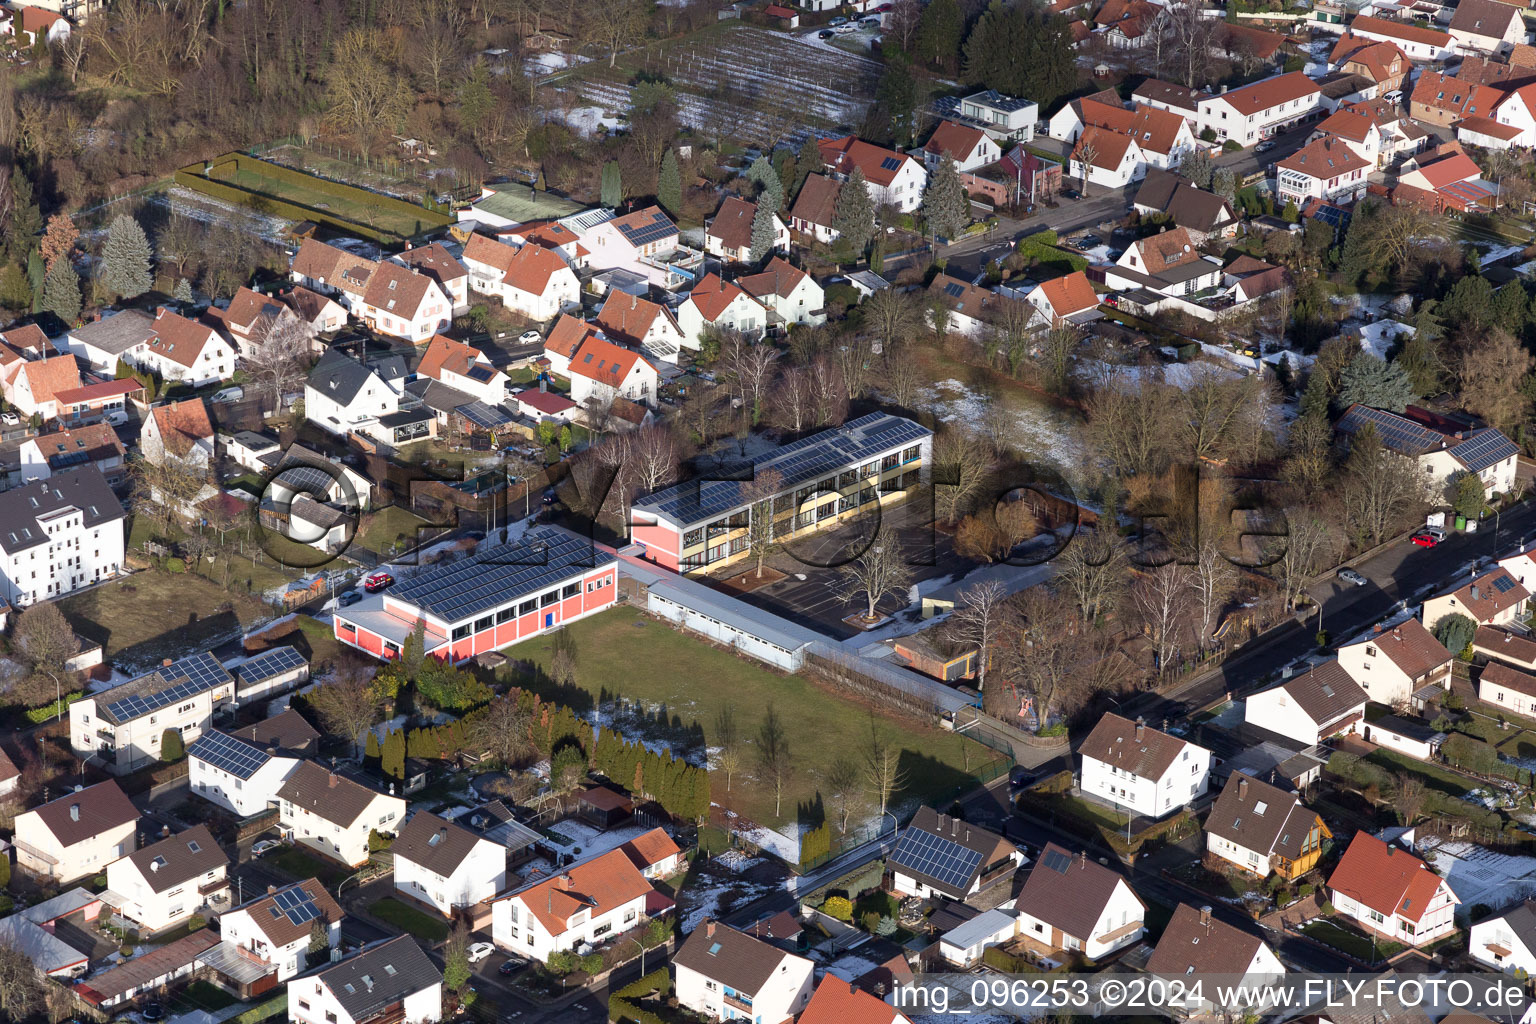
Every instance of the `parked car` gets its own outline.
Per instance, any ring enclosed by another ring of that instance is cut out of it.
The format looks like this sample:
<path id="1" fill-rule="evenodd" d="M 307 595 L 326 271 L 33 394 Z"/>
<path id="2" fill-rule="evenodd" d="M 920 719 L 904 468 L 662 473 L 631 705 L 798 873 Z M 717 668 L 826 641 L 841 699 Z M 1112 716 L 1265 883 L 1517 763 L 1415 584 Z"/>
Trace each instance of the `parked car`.
<path id="1" fill-rule="evenodd" d="M 357 603 L 363 599 L 363 595 L 355 590 L 349 590 L 340 595 L 337 601 L 338 607 L 345 608 Z"/>
<path id="2" fill-rule="evenodd" d="M 240 401 L 243 397 L 243 388 L 239 386 L 233 386 L 219 391 L 212 397 L 212 402 L 217 403 L 230 403 Z"/>
<path id="3" fill-rule="evenodd" d="M 873 27 L 878 28 L 882 24 L 881 19 L 877 16 L 868 16 L 860 19 L 860 24 L 867 27 Z"/>
<path id="4" fill-rule="evenodd" d="M 470 963 L 478 963 L 486 959 L 495 951 L 493 943 L 482 941 L 471 944 L 467 951 L 467 958 Z"/>
<path id="5" fill-rule="evenodd" d="M 393 576 L 387 572 L 381 571 L 370 574 L 364 580 L 363 585 L 365 590 L 370 593 L 377 592 L 386 588 L 395 582 Z"/>
<path id="6" fill-rule="evenodd" d="M 857 29 L 857 25 L 850 23 L 845 23 L 837 26 L 834 30 L 838 34 L 849 34 L 855 32 Z"/>
<path id="7" fill-rule="evenodd" d="M 519 337 L 519 342 L 526 344 L 536 343 L 541 341 L 542 337 L 537 330 L 529 330 L 522 333 Z"/>
<path id="8" fill-rule="evenodd" d="M 283 845 L 280 841 L 271 839 L 265 839 L 257 842 L 252 846 L 251 851 L 253 857 L 260 857 L 273 850 L 277 849 Z"/>
<path id="9" fill-rule="evenodd" d="M 1016 790 L 1028 788 L 1038 780 L 1039 774 L 1036 770 L 1021 766 L 1014 766 L 1010 771 L 1009 783 L 1011 788 Z"/>
<path id="10" fill-rule="evenodd" d="M 1266 153 L 1274 149 L 1277 144 L 1272 140 L 1263 140 L 1255 148 L 1255 153 Z"/>
<path id="11" fill-rule="evenodd" d="M 1339 579 L 1354 586 L 1365 586 L 1369 581 L 1364 575 L 1351 568 L 1343 568 L 1337 574 Z"/>
<path id="12" fill-rule="evenodd" d="M 1426 531 L 1421 531 L 1412 535 L 1410 540 L 1414 545 L 1426 548 L 1431 548 L 1435 546 L 1440 542 L 1438 538 Z"/>
<path id="13" fill-rule="evenodd" d="M 845 17 L 839 16 L 831 19 L 828 24 L 834 28 L 847 24 L 849 20 Z"/>
<path id="14" fill-rule="evenodd" d="M 511 975 L 522 969 L 528 965 L 527 961 L 519 957 L 513 956 L 509 956 L 498 968 L 498 973 L 505 976 Z"/>
<path id="15" fill-rule="evenodd" d="M 1075 201 L 1082 198 L 1082 194 L 1074 188 L 1063 188 L 1060 193 L 1063 198 Z"/>
<path id="16" fill-rule="evenodd" d="M 834 38 L 836 34 L 832 29 L 822 29 L 816 33 L 818 38 L 824 40 Z"/>
<path id="17" fill-rule="evenodd" d="M 1430 536 L 1438 542 L 1446 540 L 1447 532 L 1443 527 L 1430 525 L 1424 528 L 1421 532 Z"/>
<path id="18" fill-rule="evenodd" d="M 10 426 L 19 425 L 19 418 L 16 413 L 7 412 L 0 415 L 0 423 Z"/>

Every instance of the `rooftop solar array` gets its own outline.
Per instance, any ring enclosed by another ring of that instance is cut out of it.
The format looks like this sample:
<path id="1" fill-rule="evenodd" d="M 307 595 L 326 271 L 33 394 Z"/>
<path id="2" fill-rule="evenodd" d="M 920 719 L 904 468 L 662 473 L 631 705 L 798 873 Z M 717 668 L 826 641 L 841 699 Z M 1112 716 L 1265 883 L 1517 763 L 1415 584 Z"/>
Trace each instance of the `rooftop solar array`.
<path id="1" fill-rule="evenodd" d="M 270 758 L 265 752 L 250 744 L 215 730 L 209 730 L 201 735 L 188 749 L 189 756 L 243 780 L 249 780 Z"/>
<path id="2" fill-rule="evenodd" d="M 930 878 L 949 888 L 962 891 L 967 888 L 974 872 L 981 864 L 982 854 L 946 838 L 923 830 L 908 828 L 903 833 L 890 857 L 891 864 L 903 866 Z"/>
<path id="3" fill-rule="evenodd" d="M 1518 446 L 1499 430 L 1490 428 L 1478 432 L 1452 449 L 1450 454 L 1464 465 L 1470 472 L 1478 472 L 1518 454 Z"/>
<path id="4" fill-rule="evenodd" d="M 1073 860 L 1070 855 L 1062 851 L 1053 849 L 1046 852 L 1043 859 L 1043 866 L 1060 874 L 1066 874 Z"/>
<path id="5" fill-rule="evenodd" d="M 782 486 L 786 490 L 862 463 L 886 451 L 917 443 L 931 435 L 931 431 L 910 420 L 883 413 L 870 413 L 837 428 L 821 432 L 780 448 L 752 463 L 754 473 L 772 469 L 780 475 Z M 709 520 L 750 504 L 741 493 L 748 480 L 704 479 L 676 484 L 637 501 L 634 508 L 660 514 L 679 524 L 687 525 Z"/>
<path id="6" fill-rule="evenodd" d="M 1408 418 L 1391 412 L 1357 405 L 1351 408 L 1339 422 L 1339 429 L 1352 434 L 1358 432 L 1368 423 L 1374 426 L 1383 445 L 1389 449 L 1402 454 L 1417 455 L 1439 446 L 1444 436 Z"/>
<path id="7" fill-rule="evenodd" d="M 501 405 L 489 405 L 480 401 L 475 401 L 460 406 L 454 411 L 474 424 L 488 430 L 498 429 L 515 421 L 515 415 Z"/>
<path id="8" fill-rule="evenodd" d="M 620 231 L 630 243 L 636 246 L 642 246 L 658 241 L 671 235 L 677 234 L 678 229 L 662 212 L 654 212 L 650 221 L 637 224 L 628 224 L 620 223 L 616 225 Z"/>
<path id="9" fill-rule="evenodd" d="M 1492 586 L 1500 593 L 1508 593 L 1518 585 L 1513 578 L 1506 574 L 1495 578 L 1492 582 Z"/>
<path id="10" fill-rule="evenodd" d="M 321 912 L 311 896 L 299 886 L 295 885 L 272 894 L 276 906 L 274 910 L 274 918 L 279 911 L 294 925 L 302 925 L 319 917 Z"/>
<path id="11" fill-rule="evenodd" d="M 140 690 L 133 695 L 116 700 L 106 700 L 102 714 L 119 723 L 132 720 L 231 680 L 230 674 L 211 653 L 203 652 L 183 659 L 123 685 Z M 164 686 L 156 687 L 156 675 Z"/>
<path id="12" fill-rule="evenodd" d="M 965 289 L 963 285 L 951 282 L 944 285 L 943 290 L 945 294 L 955 298 L 961 298 L 965 293 Z"/>
<path id="13" fill-rule="evenodd" d="M 887 157 L 882 159 L 881 166 L 883 170 L 893 171 L 901 168 L 901 159 L 894 157 Z"/>
<path id="14" fill-rule="evenodd" d="M 305 666 L 307 662 L 303 655 L 292 646 L 278 646 L 254 656 L 234 670 L 242 686 L 250 686 L 279 676 Z"/>
<path id="15" fill-rule="evenodd" d="M 398 583 L 390 592 L 393 598 L 433 613 L 451 624 L 544 590 L 585 570 L 615 562 L 615 556 L 596 550 L 590 541 L 584 542 L 559 533 L 537 533 L 517 542 L 483 546 L 472 557 L 421 570 Z"/>
<path id="16" fill-rule="evenodd" d="M 315 466 L 299 463 L 292 463 L 284 466 L 275 473 L 273 478 L 274 482 L 281 482 L 285 489 L 324 496 L 336 485 L 336 477 Z"/>

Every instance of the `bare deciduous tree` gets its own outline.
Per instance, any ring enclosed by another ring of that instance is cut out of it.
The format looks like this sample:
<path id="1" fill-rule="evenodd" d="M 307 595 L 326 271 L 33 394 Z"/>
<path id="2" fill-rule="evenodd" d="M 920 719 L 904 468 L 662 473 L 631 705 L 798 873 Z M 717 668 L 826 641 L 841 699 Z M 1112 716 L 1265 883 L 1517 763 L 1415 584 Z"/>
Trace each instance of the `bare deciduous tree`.
<path id="1" fill-rule="evenodd" d="M 724 705 L 717 712 L 714 728 L 713 743 L 716 750 L 716 765 L 725 775 L 728 794 L 731 790 L 733 776 L 740 770 L 742 762 L 741 739 L 737 725 L 734 710 L 728 705 Z"/>
<path id="2" fill-rule="evenodd" d="M 991 580 L 974 585 L 961 592 L 959 606 L 951 618 L 949 626 L 956 639 L 977 649 L 977 688 L 985 694 L 987 675 L 1005 618 L 1006 589 L 999 581 Z"/>
<path id="3" fill-rule="evenodd" d="M 1071 594 L 1082 616 L 1091 623 L 1114 608 L 1125 587 L 1129 564 L 1123 547 L 1113 528 L 1105 528 L 1079 532 L 1056 559 L 1057 573 L 1053 582 Z"/>
<path id="4" fill-rule="evenodd" d="M 1196 553 L 1195 564 L 1190 567 L 1199 617 L 1199 643 L 1202 648 L 1209 643 L 1218 625 L 1218 619 L 1240 578 L 1237 569 L 1222 553 L 1215 537 L 1202 537 Z"/>
<path id="5" fill-rule="evenodd" d="M 782 475 L 775 469 L 765 468 L 758 470 L 753 480 L 745 482 L 742 488 L 742 496 L 748 503 L 747 541 L 749 554 L 756 562 L 756 578 L 761 579 L 765 561 L 778 546 L 781 530 L 775 508 L 775 496 L 784 487 Z M 792 516 L 797 510 L 790 509 Z"/>
<path id="6" fill-rule="evenodd" d="M 298 389 L 305 378 L 311 342 L 311 332 L 308 324 L 296 318 L 284 318 L 273 324 L 262 339 L 260 345 L 244 359 L 244 365 L 251 377 L 251 389 L 256 396 L 271 398 L 270 411 L 275 413 L 281 409 L 283 396 Z"/>
<path id="7" fill-rule="evenodd" d="M 309 701 L 328 733 L 352 742 L 355 752 L 360 752 L 364 733 L 379 722 L 382 711 L 382 702 L 367 671 L 359 665 L 350 672 L 337 668 L 335 680 L 310 690 Z"/>
<path id="8" fill-rule="evenodd" d="M 935 513 L 943 521 L 953 523 L 972 510 L 984 486 L 992 461 L 988 445 L 980 439 L 970 427 L 958 424 L 946 424 L 935 436 L 932 443 L 932 476 L 934 484 Z"/>
<path id="9" fill-rule="evenodd" d="M 828 768 L 823 780 L 830 796 L 838 805 L 838 825 L 840 833 L 846 833 L 850 815 L 860 792 L 861 776 L 858 764 L 849 756 L 838 756 Z"/>
<path id="10" fill-rule="evenodd" d="M 536 749 L 533 734 L 535 719 L 532 709 L 519 701 L 520 694 L 514 690 L 493 699 L 474 716 L 470 732 L 470 739 L 496 762 L 504 767 L 514 766 Z"/>
<path id="11" fill-rule="evenodd" d="M 1132 602 L 1153 645 L 1159 674 L 1165 674 L 1181 647 L 1189 625 L 1188 618 L 1192 596 L 1191 575 L 1188 568 L 1174 561 L 1159 567 L 1139 572 L 1130 592 Z"/>
<path id="12" fill-rule="evenodd" d="M 787 732 L 773 705 L 770 701 L 766 706 L 756 739 L 756 757 L 760 780 L 773 790 L 775 797 L 775 816 L 780 816 L 782 796 L 793 773 L 794 764 L 791 757 Z"/>
<path id="13" fill-rule="evenodd" d="M 40 974 L 37 967 L 26 953 L 9 944 L 0 945 L 0 1017 L 12 1021 L 24 1020 L 44 1007 L 44 992 Z"/>
<path id="14" fill-rule="evenodd" d="M 864 553 L 852 562 L 839 568 L 841 597 L 848 601 L 863 601 L 866 608 L 864 615 L 866 621 L 873 622 L 877 617 L 877 605 L 885 597 L 904 593 L 910 582 L 910 572 L 899 546 L 893 537 L 877 538 Z"/>
<path id="15" fill-rule="evenodd" d="M 871 712 L 869 738 L 864 751 L 863 766 L 865 781 L 878 804 L 879 812 L 882 817 L 886 814 L 892 796 L 905 785 L 907 773 L 901 764 L 901 752 L 879 733 L 874 715 Z"/>

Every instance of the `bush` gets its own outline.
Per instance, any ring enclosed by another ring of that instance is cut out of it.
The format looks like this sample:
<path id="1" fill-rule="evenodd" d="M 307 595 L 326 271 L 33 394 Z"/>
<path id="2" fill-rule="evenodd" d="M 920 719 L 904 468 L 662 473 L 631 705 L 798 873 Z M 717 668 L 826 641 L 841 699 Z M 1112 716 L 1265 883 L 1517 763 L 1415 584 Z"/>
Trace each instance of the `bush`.
<path id="1" fill-rule="evenodd" d="M 664 996 L 671 992 L 671 978 L 668 969 L 664 966 L 618 990 L 610 993 L 608 1011 L 609 1021 L 635 1021 L 639 1024 L 665 1024 L 657 1014 L 640 1008 L 635 1001 L 654 991 Z"/>
<path id="2" fill-rule="evenodd" d="M 177 557 L 167 558 L 165 567 L 167 572 L 174 573 L 184 573 L 186 570 L 186 565 L 184 559 Z"/>
<path id="3" fill-rule="evenodd" d="M 1224 153 L 1228 153 L 1240 151 L 1242 147 L 1234 140 L 1229 139 L 1224 143 L 1222 148 Z"/>
<path id="4" fill-rule="evenodd" d="M 189 933 L 203 929 L 207 926 L 207 920 L 202 915 L 194 914 L 188 918 L 187 925 L 187 929 Z"/>
<path id="5" fill-rule="evenodd" d="M 866 912 L 860 916 L 860 926 L 863 930 L 872 934 L 876 933 L 880 923 L 881 919 L 880 915 L 875 912 Z"/>
<path id="6" fill-rule="evenodd" d="M 1038 730 L 1036 735 L 1044 737 L 1054 737 L 1067 735 L 1068 731 L 1067 724 L 1063 721 L 1058 721 Z"/>
<path id="7" fill-rule="evenodd" d="M 820 908 L 822 912 L 835 919 L 847 923 L 852 923 L 852 903 L 844 896 L 830 896 Z"/>
<path id="8" fill-rule="evenodd" d="M 591 953 L 580 958 L 579 963 L 580 969 L 589 975 L 595 975 L 599 973 L 603 970 L 604 964 L 602 953 Z"/>
<path id="9" fill-rule="evenodd" d="M 576 969 L 578 962 L 577 956 L 569 951 L 555 951 L 550 953 L 546 960 L 545 965 L 550 972 L 558 976 L 563 976 L 571 973 Z"/>
<path id="10" fill-rule="evenodd" d="M 182 760 L 186 754 L 184 742 L 179 729 L 173 728 L 168 728 L 162 733 L 161 746 L 161 759 L 165 762 L 176 762 Z"/>

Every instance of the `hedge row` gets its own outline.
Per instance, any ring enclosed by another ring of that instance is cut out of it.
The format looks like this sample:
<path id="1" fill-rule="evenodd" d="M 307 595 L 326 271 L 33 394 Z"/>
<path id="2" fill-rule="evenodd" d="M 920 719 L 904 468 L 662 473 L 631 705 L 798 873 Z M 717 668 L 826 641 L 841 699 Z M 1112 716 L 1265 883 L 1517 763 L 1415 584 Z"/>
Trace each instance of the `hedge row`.
<path id="1" fill-rule="evenodd" d="M 668 968 L 662 967 L 610 994 L 608 1016 L 610 1021 L 632 1021 L 641 1024 L 668 1024 L 655 1013 L 641 1008 L 631 1000 L 655 990 L 665 994 L 671 992 L 671 981 Z"/>
<path id="2" fill-rule="evenodd" d="M 286 990 L 271 999 L 236 1016 L 230 1024 L 257 1024 L 286 1013 L 288 1001 Z"/>

